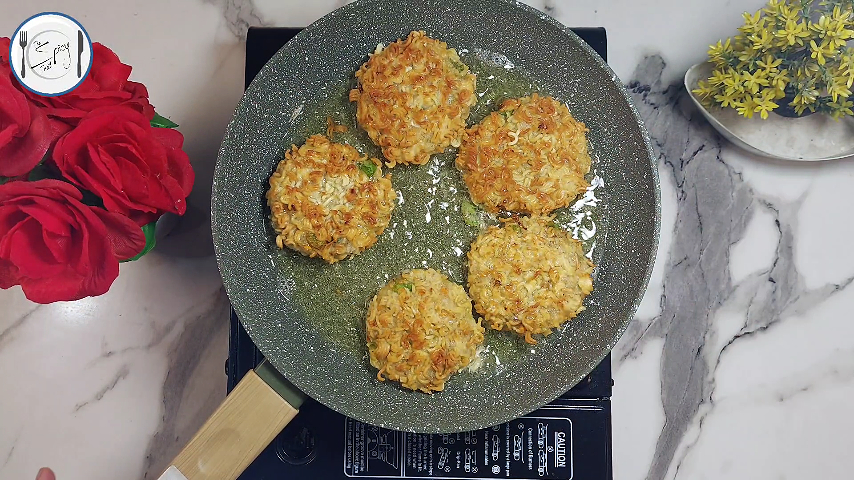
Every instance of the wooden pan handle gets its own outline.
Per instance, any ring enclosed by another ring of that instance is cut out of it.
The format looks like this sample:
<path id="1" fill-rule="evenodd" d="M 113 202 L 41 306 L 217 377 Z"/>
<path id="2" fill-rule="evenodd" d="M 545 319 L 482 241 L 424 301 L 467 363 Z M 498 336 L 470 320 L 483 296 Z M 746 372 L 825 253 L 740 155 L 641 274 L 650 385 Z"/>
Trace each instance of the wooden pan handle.
<path id="1" fill-rule="evenodd" d="M 257 457 L 296 415 L 298 411 L 253 371 L 249 371 L 242 379 L 213 414 L 172 462 L 170 466 L 158 480 L 235 480 Z"/>

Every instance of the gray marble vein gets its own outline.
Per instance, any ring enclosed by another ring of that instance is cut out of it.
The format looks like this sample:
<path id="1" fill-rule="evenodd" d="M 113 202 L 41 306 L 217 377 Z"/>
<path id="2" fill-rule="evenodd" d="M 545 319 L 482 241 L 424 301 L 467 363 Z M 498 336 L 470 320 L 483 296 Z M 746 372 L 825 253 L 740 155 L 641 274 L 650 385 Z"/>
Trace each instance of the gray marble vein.
<path id="1" fill-rule="evenodd" d="M 80 410 L 101 400 L 105 397 L 107 393 L 111 391 L 123 380 L 127 378 L 130 373 L 129 365 L 123 364 L 116 373 L 105 386 L 100 389 L 91 399 L 77 404 L 73 409 L 73 413 L 78 413 Z"/>
<path id="2" fill-rule="evenodd" d="M 854 349 L 839 351 L 828 361 L 816 366 L 803 374 L 796 376 L 790 384 L 771 393 L 773 400 L 781 403 L 790 401 L 804 393 L 811 392 L 819 388 L 830 385 L 836 386 L 840 384 L 849 383 L 854 379 Z"/>
<path id="3" fill-rule="evenodd" d="M 828 284 L 815 289 L 806 289 L 803 277 L 797 270 L 794 258 L 797 224 L 797 210 L 802 203 L 800 199 L 792 202 L 774 204 L 757 196 L 757 203 L 773 213 L 779 236 L 772 267 L 766 271 L 753 275 L 750 282 L 736 286 L 733 295 L 734 301 L 739 302 L 746 313 L 745 321 L 737 333 L 727 340 L 717 352 L 711 352 L 715 357 L 702 389 L 706 392 L 701 404 L 707 404 L 708 408 L 703 409 L 696 419 L 700 433 L 682 452 L 678 461 L 674 478 L 678 475 L 680 467 L 700 438 L 705 419 L 714 412 L 716 382 L 715 375 L 725 353 L 737 344 L 766 332 L 793 316 L 811 309 L 847 288 L 854 280 L 852 276 L 837 284 Z M 799 394 L 809 391 L 818 381 L 813 377 L 807 381 L 779 394 L 778 401 L 786 401 Z M 845 377 L 838 372 L 832 371 L 836 376 Z M 710 334 L 714 335 L 714 325 L 712 325 Z"/>
<path id="4" fill-rule="evenodd" d="M 672 177 L 677 190 L 676 230 L 668 259 L 661 302 L 663 309 L 644 334 L 665 338 L 662 357 L 661 390 L 666 423 L 657 441 L 655 453 L 647 478 L 651 480 L 663 478 L 687 429 L 694 418 L 703 399 L 707 368 L 703 353 L 704 343 L 713 314 L 723 302 L 731 287 L 728 263 L 729 247 L 741 238 L 752 213 L 753 195 L 739 175 L 720 158 L 720 141 L 711 128 L 700 122 L 691 122 L 692 114 L 679 87 L 660 84 L 665 64 L 662 58 L 655 56 L 644 59 L 638 67 L 629 88 L 653 138 L 661 162 Z"/>
<path id="5" fill-rule="evenodd" d="M 157 478 L 171 460 L 199 428 L 226 396 L 226 379 L 223 369 L 227 356 L 227 341 L 230 306 L 224 290 L 220 289 L 199 304 L 204 308 L 189 313 L 177 322 L 183 324 L 183 332 L 172 344 L 168 352 L 168 370 L 164 383 L 162 417 L 159 425 L 148 446 L 143 478 Z M 193 381 L 199 377 L 198 384 L 193 385 Z"/>
<path id="6" fill-rule="evenodd" d="M 144 344 L 131 346 L 119 349 L 111 349 L 106 339 L 102 339 L 101 349 L 102 353 L 90 362 L 89 367 L 118 355 L 122 355 L 130 352 L 139 351 L 147 351 L 161 344 L 174 329 L 178 324 L 178 322 L 157 322 L 150 319 L 149 327 L 152 334 L 150 340 Z M 185 313 L 181 315 L 186 315 L 186 311 Z"/>
<path id="7" fill-rule="evenodd" d="M 231 33 L 241 40 L 245 39 L 249 26 L 264 26 L 266 25 L 252 0 L 204 0 L 205 3 L 216 5 L 221 8 L 224 20 Z"/>
<path id="8" fill-rule="evenodd" d="M 557 2 L 554 0 L 545 0 L 542 10 L 546 13 L 551 16 L 556 16 L 557 11 L 556 13 Z"/>
<path id="9" fill-rule="evenodd" d="M 807 289 L 803 278 L 799 273 L 794 262 L 795 232 L 797 228 L 797 211 L 802 202 L 800 198 L 792 202 L 774 204 L 766 200 L 760 200 L 760 204 L 774 215 L 779 238 L 772 266 L 769 270 L 751 276 L 749 285 L 743 285 L 750 298 L 746 309 L 746 321 L 738 333 L 727 341 L 718 353 L 715 368 L 719 365 L 724 353 L 737 342 L 767 330 L 787 317 L 805 312 L 846 288 L 854 281 L 854 277 L 850 277 L 838 284 L 828 284 L 815 289 Z M 711 393 L 709 400 L 714 403 L 714 397 Z"/>
<path id="10" fill-rule="evenodd" d="M 701 118 L 689 101 L 682 85 L 664 85 L 660 79 L 666 64 L 660 56 L 649 56 L 639 64 L 628 87 L 653 140 L 664 174 L 670 175 L 676 190 L 677 208 L 672 244 L 666 260 L 660 315 L 648 321 L 638 320 L 629 328 L 616 356 L 619 362 L 634 357 L 646 341 L 652 338 L 664 338 L 661 365 L 661 395 L 665 419 L 647 475 L 647 480 L 660 480 L 667 476 L 672 464 L 677 464 L 672 478 L 678 478 L 679 468 L 702 434 L 703 423 L 714 407 L 715 372 L 727 350 L 737 343 L 765 331 L 794 314 L 813 307 L 849 286 L 854 279 L 809 290 L 797 269 L 794 259 L 798 201 L 784 203 L 757 195 L 740 174 L 721 157 L 721 138 Z M 730 272 L 730 247 L 741 239 L 754 212 L 762 207 L 773 214 L 779 237 L 771 269 L 750 276 L 734 286 Z M 717 311 L 728 302 L 738 302 L 746 314 L 744 324 L 731 338 L 715 343 L 717 333 L 714 322 Z M 696 425 L 700 433 L 684 448 L 680 448 L 691 425 Z"/>
<path id="11" fill-rule="evenodd" d="M 12 445 L 3 462 L 0 467 L 5 467 L 11 459 L 20 438 L 22 432 L 20 430 L 15 436 L 12 442 Z"/>
<path id="12" fill-rule="evenodd" d="M 13 338 L 14 333 L 22 327 L 27 321 L 41 306 L 36 306 L 13 322 L 12 324 L 0 331 L 0 349 Z"/>

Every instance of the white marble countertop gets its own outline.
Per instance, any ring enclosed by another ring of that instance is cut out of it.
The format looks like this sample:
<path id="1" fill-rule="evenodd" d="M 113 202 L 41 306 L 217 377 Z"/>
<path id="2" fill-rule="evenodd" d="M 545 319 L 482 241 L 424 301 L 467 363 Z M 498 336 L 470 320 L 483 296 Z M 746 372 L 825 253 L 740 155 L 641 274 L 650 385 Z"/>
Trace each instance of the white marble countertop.
<path id="1" fill-rule="evenodd" d="M 615 479 L 706 479 L 850 478 L 854 467 L 854 411 L 850 408 L 854 391 L 854 304 L 851 206 L 854 202 L 854 160 L 812 164 L 773 162 L 744 154 L 721 141 L 687 101 L 677 84 L 687 67 L 704 58 L 707 45 L 734 33 L 744 11 L 756 11 L 762 1 L 663 0 L 655 4 L 622 0 L 528 2 L 570 26 L 606 26 L 611 66 L 631 90 L 659 151 L 663 201 L 662 238 L 652 281 L 634 323 L 614 352 L 613 449 Z M 188 215 L 180 230 L 141 261 L 124 265 L 110 292 L 98 298 L 40 306 L 27 302 L 18 288 L 0 292 L 0 480 L 32 479 L 40 466 L 52 466 L 60 480 L 153 479 L 225 395 L 224 361 L 227 357 L 228 306 L 212 253 L 206 214 L 212 168 L 223 130 L 242 92 L 244 48 L 241 38 L 248 25 L 304 26 L 342 3 L 333 1 L 219 0 L 76 0 L 4 1 L 0 36 L 9 36 L 21 20 L 41 11 L 63 11 L 81 20 L 94 40 L 106 44 L 134 68 L 131 79 L 146 83 L 156 109 L 179 123 L 198 176 L 191 203 L 201 207 Z"/>

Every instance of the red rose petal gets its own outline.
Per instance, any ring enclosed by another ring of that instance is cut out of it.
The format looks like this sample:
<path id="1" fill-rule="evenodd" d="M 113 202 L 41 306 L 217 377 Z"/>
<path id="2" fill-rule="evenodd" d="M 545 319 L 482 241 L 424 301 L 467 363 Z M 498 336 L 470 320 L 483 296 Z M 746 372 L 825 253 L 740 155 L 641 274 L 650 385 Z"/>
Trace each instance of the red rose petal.
<path id="1" fill-rule="evenodd" d="M 13 227 L 27 218 L 27 215 L 16 208 L 12 207 L 5 208 L 0 208 L 0 232 L 9 232 Z M 5 238 L 0 236 L 0 246 Z M 0 249 L 0 255 L 2 255 L 2 249 Z"/>
<path id="2" fill-rule="evenodd" d="M 0 118 L 4 122 L 12 124 L 28 126 L 30 122 L 30 110 L 26 97 L 13 85 L 12 80 L 5 76 L 0 76 L 0 108 Z"/>
<path id="3" fill-rule="evenodd" d="M 85 111 L 90 112 L 116 105 L 120 105 L 133 99 L 130 94 L 126 92 L 116 91 L 96 91 L 89 93 L 76 95 L 74 106 Z"/>
<path id="4" fill-rule="evenodd" d="M 98 190 L 93 190 L 94 183 L 88 183 L 71 172 L 78 167 L 80 172 L 86 172 L 87 178 L 90 174 L 99 176 L 101 181 L 109 181 L 113 177 L 112 186 L 118 186 L 117 172 L 111 171 L 108 165 L 98 161 L 98 148 L 96 144 L 91 143 L 93 134 L 101 128 L 109 128 L 112 122 L 111 118 L 107 116 L 94 116 L 60 139 L 55 146 L 52 159 L 65 177 L 69 178 L 72 182 L 98 194 Z"/>
<path id="5" fill-rule="evenodd" d="M 20 284 L 27 299 L 33 302 L 47 304 L 59 301 L 71 301 L 78 300 L 91 295 L 99 295 L 103 293 L 89 292 L 84 287 L 85 277 L 75 272 L 71 268 L 66 267 L 65 271 L 50 278 L 35 278 L 21 277 Z"/>
<path id="6" fill-rule="evenodd" d="M 122 172 L 112 156 L 102 144 L 94 145 L 90 144 L 88 149 L 89 155 L 88 161 L 89 171 L 93 180 L 102 185 L 108 185 L 117 191 L 121 191 L 122 187 Z"/>
<path id="7" fill-rule="evenodd" d="M 83 138 L 74 130 L 73 130 L 58 139 L 54 147 L 54 151 L 51 159 L 60 169 L 65 159 L 66 153 L 71 154 L 79 150 L 84 143 Z"/>
<path id="8" fill-rule="evenodd" d="M 73 247 L 72 242 L 70 242 L 67 235 L 63 235 L 51 232 L 43 229 L 42 234 L 44 244 L 50 251 L 53 256 L 55 262 L 59 264 L 68 264 L 71 257 L 69 254 L 69 249 Z"/>
<path id="9" fill-rule="evenodd" d="M 151 138 L 154 133 L 154 129 L 141 113 L 135 110 L 131 110 L 131 112 L 124 111 L 116 112 L 128 121 L 123 124 L 123 131 L 132 138 L 138 141 Z"/>
<path id="10" fill-rule="evenodd" d="M 156 112 L 154 108 L 147 99 L 147 93 L 145 98 L 136 98 L 130 101 L 126 102 L 126 105 L 133 106 L 133 108 L 142 113 L 149 123 L 154 117 Z"/>
<path id="11" fill-rule="evenodd" d="M 91 273 L 84 287 L 89 291 L 99 291 L 106 292 L 112 282 L 118 276 L 118 260 L 115 255 L 109 237 L 113 234 L 102 221 L 98 213 L 100 209 L 93 207 L 84 206 L 77 211 L 80 224 L 86 228 L 80 231 L 85 248 L 81 250 L 88 253 L 87 258 L 91 266 L 87 271 Z"/>
<path id="12" fill-rule="evenodd" d="M 53 137 L 57 139 L 64 135 L 73 129 L 71 125 L 51 117 L 48 117 L 49 122 L 51 127 L 53 131 Z"/>
<path id="13" fill-rule="evenodd" d="M 78 198 L 69 198 L 70 196 L 63 194 L 58 198 L 61 202 L 61 208 L 57 208 L 56 199 L 39 196 L 34 196 L 30 198 L 33 208 L 40 208 L 55 216 L 62 221 L 71 224 L 75 221 L 74 217 L 68 204 L 76 204 Z M 22 201 L 19 210 L 24 210 Z M 75 187 L 74 192 L 80 193 Z M 63 234 L 69 234 L 66 230 Z M 63 184 L 71 186 L 63 182 Z"/>
<path id="14" fill-rule="evenodd" d="M 135 125 L 143 128 L 148 127 L 150 128 L 150 124 L 138 110 L 131 105 L 120 104 L 101 107 L 87 115 L 87 118 L 105 118 L 109 119 L 113 127 L 110 131 L 114 132 L 129 133 L 128 125 Z"/>
<path id="15" fill-rule="evenodd" d="M 156 180 L 149 170 L 148 166 L 131 161 L 125 158 L 117 158 L 116 162 L 122 172 L 124 190 L 129 198 L 146 199 L 147 204 L 157 205 L 158 197 L 152 197 L 152 192 L 149 184 Z M 139 208 L 139 202 L 135 202 Z"/>
<path id="16" fill-rule="evenodd" d="M 17 89 L 7 75 L 0 75 L 0 176 L 13 177 L 24 175 L 40 162 L 57 136 L 55 131 L 51 127 L 45 114 L 36 107 L 28 102 L 26 96 Z"/>
<path id="17" fill-rule="evenodd" d="M 170 199 L 170 203 L 166 210 L 177 214 L 182 215 L 185 213 L 186 209 L 185 195 L 181 187 L 176 180 L 170 177 L 167 177 L 161 180 L 160 184 L 167 193 L 168 198 Z"/>
<path id="18" fill-rule="evenodd" d="M 9 61 L 8 57 L 10 45 L 10 41 L 11 41 L 9 37 L 0 37 L 0 67 L 4 66 L 8 67 Z"/>
<path id="19" fill-rule="evenodd" d="M 185 198 L 191 193 L 195 179 L 195 173 L 190 162 L 187 154 L 182 150 L 173 150 L 169 156 L 169 175 L 176 179 L 184 193 Z"/>
<path id="20" fill-rule="evenodd" d="M 34 105 L 30 104 L 32 123 L 30 123 L 26 134 L 0 147 L 0 176 L 13 177 L 26 174 L 32 170 L 44 157 L 54 140 L 54 132 L 46 116 Z"/>
<path id="21" fill-rule="evenodd" d="M 162 211 L 151 212 L 147 212 L 136 210 L 130 213 L 130 217 L 135 223 L 141 227 L 157 221 L 163 214 Z"/>
<path id="22" fill-rule="evenodd" d="M 92 175 L 107 176 L 103 170 L 103 164 L 95 165 L 88 171 L 83 167 L 75 165 L 69 170 L 63 173 L 68 176 L 74 178 L 76 184 L 93 193 L 101 199 L 108 210 L 124 214 L 128 212 L 130 208 L 130 203 L 121 190 L 117 190 L 109 185 L 115 182 L 113 178 L 104 182 L 99 182 Z"/>
<path id="23" fill-rule="evenodd" d="M 140 148 L 147 153 L 144 157 L 140 157 L 136 162 L 139 166 L 140 171 L 151 181 L 156 181 L 168 175 L 168 159 L 167 150 L 160 144 L 149 138 L 147 139 L 142 139 L 139 143 Z"/>
<path id="24" fill-rule="evenodd" d="M 65 269 L 65 265 L 57 264 L 53 255 L 43 242 L 42 231 L 39 224 L 33 218 L 20 223 L 14 230 L 7 234 L 10 238 L 10 251 L 9 260 L 18 267 L 20 274 L 26 277 L 47 277 L 55 275 Z"/>
<path id="25" fill-rule="evenodd" d="M 129 92 L 133 97 L 138 98 L 148 98 L 149 94 L 147 89 L 144 84 L 132 81 L 128 81 L 125 85 L 125 90 Z"/>
<path id="26" fill-rule="evenodd" d="M 119 266 L 118 262 L 110 251 L 110 257 L 114 260 L 99 264 L 99 268 L 85 278 L 82 287 L 85 296 L 94 296 L 101 295 L 109 291 L 112 284 L 118 276 L 119 272 Z M 97 248 L 105 248 L 104 251 L 109 252 L 108 248 L 100 246 Z"/>
<path id="27" fill-rule="evenodd" d="M 71 233 L 71 228 L 69 224 L 74 219 L 68 213 L 65 208 L 57 208 L 55 201 L 53 205 L 40 205 L 36 202 L 31 205 L 20 205 L 20 212 L 29 216 L 37 221 L 44 230 L 63 236 L 69 236 Z"/>
<path id="28" fill-rule="evenodd" d="M 11 288 L 11 287 L 20 283 L 20 275 L 16 266 L 10 262 L 1 258 L 0 259 L 0 288 L 5 289 Z"/>
<path id="29" fill-rule="evenodd" d="M 149 172 L 152 170 L 147 163 L 140 161 L 148 157 L 139 149 L 138 146 L 132 143 L 126 142 L 127 137 L 118 137 L 111 143 L 103 145 L 104 150 L 112 157 L 117 160 L 122 159 L 127 162 L 135 165 L 141 171 Z M 106 137 L 102 139 L 106 142 L 110 140 Z"/>
<path id="30" fill-rule="evenodd" d="M 167 128 L 153 128 L 154 138 L 167 148 L 174 149 L 179 149 L 183 147 L 184 137 L 179 131 Z"/>
<path id="31" fill-rule="evenodd" d="M 107 241 L 105 240 L 106 232 L 105 226 L 97 221 L 97 217 L 89 212 L 92 207 L 82 205 L 74 210 L 75 222 L 78 227 L 72 233 L 71 240 L 75 245 L 79 245 L 77 255 L 72 255 L 69 263 L 80 275 L 88 275 L 102 265 L 110 255 Z"/>
<path id="32" fill-rule="evenodd" d="M 119 132 L 115 133 L 106 133 L 98 136 L 99 143 L 112 147 L 115 146 L 122 146 L 127 149 L 136 151 L 135 153 L 138 157 L 141 153 L 136 150 L 136 145 L 130 140 L 125 132 Z"/>
<path id="33" fill-rule="evenodd" d="M 104 64 L 120 62 L 119 57 L 109 48 L 99 42 L 94 42 L 92 46 L 93 60 L 93 65 L 102 68 Z"/>
<path id="34" fill-rule="evenodd" d="M 3 234 L 0 238 L 0 258 L 8 258 L 10 254 L 11 250 L 11 246 L 12 238 L 11 233 L 18 230 L 20 227 L 20 223 L 27 219 L 25 218 L 20 221 L 16 223 Z"/>
<path id="35" fill-rule="evenodd" d="M 101 89 L 108 91 L 121 91 L 130 75 L 132 70 L 131 66 L 120 63 L 113 63 L 104 65 L 94 73 Z M 130 92 L 127 96 L 130 97 Z"/>
<path id="36" fill-rule="evenodd" d="M 43 106 L 42 109 L 48 116 L 68 124 L 72 127 L 76 125 L 83 116 L 85 116 L 85 111 L 71 108 L 55 108 L 48 106 Z"/>
<path id="37" fill-rule="evenodd" d="M 101 220 L 107 228 L 107 239 L 116 257 L 120 260 L 124 260 L 132 257 L 138 254 L 145 247 L 146 239 L 139 225 L 127 217 L 100 209 L 93 209 L 93 211 Z"/>
<path id="38" fill-rule="evenodd" d="M 45 197 L 52 198 L 62 198 L 69 197 L 74 200 L 82 200 L 82 194 L 73 186 L 63 181 L 52 179 L 44 179 L 34 182 L 26 182 L 20 181 L 14 182 L 10 182 L 0 185 L 0 205 L 4 205 L 9 200 L 22 197 L 29 199 Z M 52 193 L 46 195 L 45 191 Z"/>
<path id="39" fill-rule="evenodd" d="M 5 125 L 0 124 L 0 145 L 5 145 L 13 141 L 18 137 L 20 128 L 19 125 L 11 122 L 10 122 Z M 2 160 L 0 160 L 0 168 L 2 168 Z"/>

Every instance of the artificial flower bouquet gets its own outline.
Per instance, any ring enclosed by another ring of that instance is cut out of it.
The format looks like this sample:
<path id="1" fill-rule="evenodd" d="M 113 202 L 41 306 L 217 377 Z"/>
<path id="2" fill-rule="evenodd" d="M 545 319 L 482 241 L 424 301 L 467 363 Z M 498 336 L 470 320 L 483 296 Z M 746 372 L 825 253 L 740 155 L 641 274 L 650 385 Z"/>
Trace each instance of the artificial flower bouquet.
<path id="1" fill-rule="evenodd" d="M 837 118 L 852 114 L 851 88 L 854 83 L 854 48 L 847 47 L 847 40 L 854 38 L 854 0 L 770 0 L 766 7 L 752 14 L 744 13 L 744 22 L 736 36 L 711 46 L 707 56 L 714 67 L 710 77 L 699 82 L 693 91 L 706 107 L 734 108 L 740 115 L 751 119 L 756 112 L 763 120 L 772 112 L 785 116 L 794 117 L 818 112 Z"/>
<path id="2" fill-rule="evenodd" d="M 113 51 L 98 43 L 93 44 L 91 69 L 86 79 L 75 90 L 57 97 L 39 96 L 21 85 L 11 71 L 7 57 L 10 38 L 0 38 L 0 289 L 20 285 L 28 300 L 40 303 L 75 300 L 106 293 L 119 274 L 119 263 L 137 259 L 153 248 L 155 223 L 165 212 L 183 216 L 195 177 L 187 155 L 183 150 L 183 135 L 175 129 L 176 125 L 155 112 L 144 84 L 128 81 L 132 67 L 122 63 Z"/>

